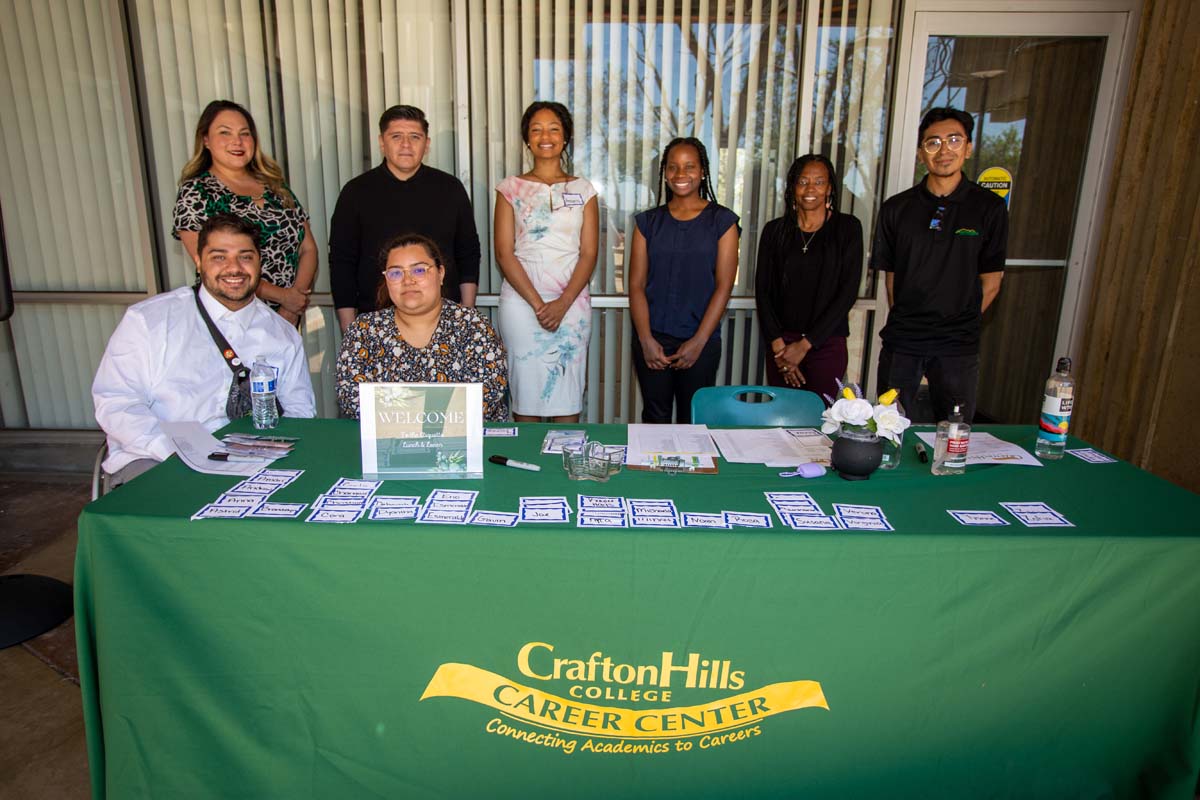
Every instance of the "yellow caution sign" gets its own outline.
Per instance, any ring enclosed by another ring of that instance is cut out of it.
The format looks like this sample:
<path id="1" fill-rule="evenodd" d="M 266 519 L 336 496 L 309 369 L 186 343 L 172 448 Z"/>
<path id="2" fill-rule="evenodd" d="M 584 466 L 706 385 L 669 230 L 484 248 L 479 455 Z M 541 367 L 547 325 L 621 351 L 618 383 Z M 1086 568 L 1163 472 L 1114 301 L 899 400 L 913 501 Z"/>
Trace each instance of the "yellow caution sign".
<path id="1" fill-rule="evenodd" d="M 979 175 L 978 184 L 984 188 L 994 192 L 1004 200 L 1007 207 L 1010 203 L 1013 181 L 1012 175 L 1007 169 L 1000 167 L 988 167 Z"/>

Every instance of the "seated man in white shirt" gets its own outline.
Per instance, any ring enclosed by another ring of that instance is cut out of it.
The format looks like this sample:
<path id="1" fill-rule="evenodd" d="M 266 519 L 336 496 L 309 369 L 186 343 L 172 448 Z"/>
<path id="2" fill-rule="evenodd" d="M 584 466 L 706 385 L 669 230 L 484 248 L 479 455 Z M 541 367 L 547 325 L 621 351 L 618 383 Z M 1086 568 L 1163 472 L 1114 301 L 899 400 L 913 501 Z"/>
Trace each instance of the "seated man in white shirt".
<path id="1" fill-rule="evenodd" d="M 249 365 L 260 356 L 278 370 L 277 397 L 284 416 L 312 418 L 315 414 L 315 400 L 302 341 L 296 329 L 255 296 L 261 267 L 257 228 L 236 216 L 224 214 L 211 217 L 199 231 L 197 252 L 201 286 L 176 289 L 130 306 L 110 339 L 92 385 L 96 420 L 107 435 L 109 454 L 103 465 L 113 487 L 135 477 L 171 455 L 175 448 L 159 426 L 162 421 L 199 421 L 211 433 L 229 422 L 228 409 L 247 408 L 248 381 L 238 381 L 244 388 L 238 398 L 235 370 L 248 374 Z M 202 315 L 201 305 L 233 352 L 226 358 Z"/>

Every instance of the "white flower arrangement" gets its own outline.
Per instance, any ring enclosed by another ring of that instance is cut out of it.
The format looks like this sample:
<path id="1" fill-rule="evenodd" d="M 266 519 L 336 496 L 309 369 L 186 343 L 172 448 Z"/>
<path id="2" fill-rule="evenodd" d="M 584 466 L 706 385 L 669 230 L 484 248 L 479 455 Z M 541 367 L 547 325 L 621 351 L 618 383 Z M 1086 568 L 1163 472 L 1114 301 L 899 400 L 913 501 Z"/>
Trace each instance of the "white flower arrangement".
<path id="1" fill-rule="evenodd" d="M 836 401 L 826 396 L 831 405 L 822 414 L 822 432 L 829 435 L 844 428 L 872 433 L 899 445 L 904 432 L 912 423 L 904 416 L 895 402 L 899 392 L 893 388 L 878 398 L 878 402 L 874 405 L 862 397 L 862 390 L 857 384 L 843 385 L 839 381 L 840 395 Z"/>

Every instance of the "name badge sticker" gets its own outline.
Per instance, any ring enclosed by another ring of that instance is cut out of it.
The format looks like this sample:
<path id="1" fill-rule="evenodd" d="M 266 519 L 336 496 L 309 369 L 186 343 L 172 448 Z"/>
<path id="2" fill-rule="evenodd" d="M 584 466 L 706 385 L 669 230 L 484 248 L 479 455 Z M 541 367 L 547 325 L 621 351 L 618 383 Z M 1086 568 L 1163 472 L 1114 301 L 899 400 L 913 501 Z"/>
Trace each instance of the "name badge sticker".
<path id="1" fill-rule="evenodd" d="M 564 192 L 562 196 L 563 204 L 567 207 L 580 207 L 584 205 L 583 195 L 579 193 Z"/>

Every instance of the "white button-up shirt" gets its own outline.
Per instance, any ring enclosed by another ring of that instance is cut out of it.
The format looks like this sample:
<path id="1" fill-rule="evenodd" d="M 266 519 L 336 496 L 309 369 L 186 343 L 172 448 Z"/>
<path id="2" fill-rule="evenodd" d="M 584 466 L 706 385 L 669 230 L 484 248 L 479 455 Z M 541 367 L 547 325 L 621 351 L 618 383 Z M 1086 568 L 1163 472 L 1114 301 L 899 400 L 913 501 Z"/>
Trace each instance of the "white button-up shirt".
<path id="1" fill-rule="evenodd" d="M 171 441 L 160 428 L 160 421 L 199 421 L 210 433 L 228 423 L 225 408 L 233 376 L 196 307 L 193 288 L 184 287 L 132 305 L 110 338 L 92 385 L 96 420 L 107 435 L 109 454 L 102 467 L 111 474 L 138 458 L 166 459 L 175 451 Z M 315 400 L 302 341 L 291 325 L 257 298 L 236 312 L 228 309 L 201 287 L 200 298 L 213 321 L 243 362 L 250 366 L 259 355 L 278 370 L 277 395 L 287 417 L 315 417 Z"/>

